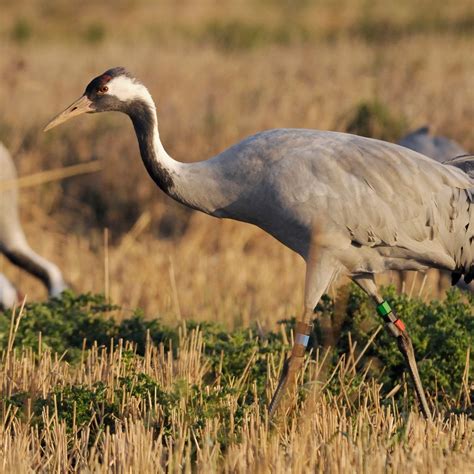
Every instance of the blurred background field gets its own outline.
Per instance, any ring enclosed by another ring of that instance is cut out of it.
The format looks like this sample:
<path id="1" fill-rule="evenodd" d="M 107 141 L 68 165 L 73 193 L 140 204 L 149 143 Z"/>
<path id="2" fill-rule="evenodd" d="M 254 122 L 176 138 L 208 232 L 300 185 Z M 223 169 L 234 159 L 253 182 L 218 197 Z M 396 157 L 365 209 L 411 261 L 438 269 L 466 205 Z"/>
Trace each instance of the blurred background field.
<path id="1" fill-rule="evenodd" d="M 21 190 L 21 216 L 32 246 L 59 265 L 76 291 L 105 292 L 110 299 L 126 308 L 143 307 L 149 315 L 224 322 L 232 327 L 255 321 L 272 328 L 277 320 L 300 313 L 303 287 L 303 264 L 298 257 L 253 226 L 210 218 L 190 211 L 171 201 L 154 186 L 142 165 L 132 127 L 125 116 L 110 113 L 84 117 L 45 135 L 41 130 L 47 120 L 79 96 L 90 79 L 112 66 L 124 65 L 148 86 L 158 106 L 161 137 L 170 155 L 181 161 L 205 160 L 244 137 L 266 128 L 297 127 L 352 131 L 394 141 L 411 129 L 428 123 L 434 130 L 458 141 L 465 149 L 474 150 L 474 56 L 473 52 L 474 4 L 468 0 L 446 1 L 297 0 L 171 1 L 123 0 L 107 2 L 52 0 L 0 1 L 0 138 L 12 152 L 20 175 L 97 159 L 103 163 L 102 172 Z M 0 268 L 30 299 L 45 298 L 45 293 L 38 283 L 2 259 Z M 425 297 L 440 296 L 437 277 L 426 281 L 423 290 Z M 405 282 L 404 291 L 418 294 L 423 280 Z"/>
<path id="2" fill-rule="evenodd" d="M 291 340 L 292 317 L 300 313 L 303 295 L 304 267 L 302 260 L 254 226 L 199 215 L 173 202 L 154 185 L 142 165 L 132 126 L 123 114 L 104 114 L 82 117 L 46 134 L 41 130 L 49 119 L 81 95 L 89 80 L 112 66 L 125 66 L 149 88 L 157 104 L 162 142 L 173 157 L 183 161 L 205 160 L 248 135 L 273 127 L 299 127 L 346 131 L 396 142 L 404 133 L 425 125 L 474 152 L 474 3 L 470 0 L 375 1 L 371 0 L 118 0 L 114 1 L 0 0 L 0 139 L 11 151 L 20 176 L 99 159 L 102 171 L 21 190 L 21 218 L 33 249 L 57 263 L 76 292 L 104 293 L 106 297 L 65 294 L 63 299 L 32 305 L 14 314 L 0 312 L 0 472 L 420 472 L 473 472 L 472 301 L 454 292 L 441 304 L 447 282 L 432 273 L 428 279 L 386 275 L 381 280 L 424 302 L 386 292 L 395 309 L 405 316 L 419 357 L 421 374 L 436 416 L 432 424 L 419 418 L 396 346 L 382 330 L 370 303 L 356 289 L 338 300 L 322 299 L 317 337 L 328 333 L 337 349 L 324 361 L 313 334 L 299 401 L 304 400 L 277 427 L 268 423 L 266 406 Z M 0 268 L 31 301 L 47 299 L 41 284 L 0 257 Z M 109 308 L 107 299 L 121 306 Z"/>

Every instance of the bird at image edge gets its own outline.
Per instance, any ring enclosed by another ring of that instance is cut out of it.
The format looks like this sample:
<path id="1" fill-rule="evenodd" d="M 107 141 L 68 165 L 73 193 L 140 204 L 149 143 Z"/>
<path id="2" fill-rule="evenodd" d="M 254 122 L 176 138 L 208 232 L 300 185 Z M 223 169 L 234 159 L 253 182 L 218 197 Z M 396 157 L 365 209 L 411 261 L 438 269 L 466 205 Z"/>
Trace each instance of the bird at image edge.
<path id="1" fill-rule="evenodd" d="M 11 263 L 23 269 L 43 282 L 48 291 L 49 297 L 57 297 L 66 289 L 67 285 L 59 268 L 53 263 L 38 254 L 30 247 L 20 222 L 18 200 L 19 200 L 16 169 L 12 158 L 6 148 L 0 142 L 0 250 Z M 0 273 L 0 308 L 10 308 L 19 303 L 18 293 L 16 289 L 6 276 Z"/>

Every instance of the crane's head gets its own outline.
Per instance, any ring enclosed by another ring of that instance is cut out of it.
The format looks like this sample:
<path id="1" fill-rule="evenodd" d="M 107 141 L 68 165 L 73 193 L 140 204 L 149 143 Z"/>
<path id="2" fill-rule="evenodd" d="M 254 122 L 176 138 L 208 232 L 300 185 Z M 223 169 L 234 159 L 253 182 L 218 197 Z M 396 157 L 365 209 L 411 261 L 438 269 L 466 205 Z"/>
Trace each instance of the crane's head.
<path id="1" fill-rule="evenodd" d="M 139 100 L 145 101 L 150 105 L 154 104 L 147 89 L 129 73 L 123 67 L 115 67 L 94 78 L 87 86 L 84 93 L 81 97 L 50 121 L 46 126 L 44 132 L 74 117 L 86 113 L 90 113 L 110 111 L 118 111 L 127 113 L 132 104 Z"/>

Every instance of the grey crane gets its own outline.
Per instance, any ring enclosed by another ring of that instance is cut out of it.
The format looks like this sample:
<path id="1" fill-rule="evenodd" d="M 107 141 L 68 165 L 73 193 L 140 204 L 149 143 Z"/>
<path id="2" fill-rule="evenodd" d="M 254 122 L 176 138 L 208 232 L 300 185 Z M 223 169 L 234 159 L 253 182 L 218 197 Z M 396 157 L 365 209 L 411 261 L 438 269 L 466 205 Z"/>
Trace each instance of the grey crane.
<path id="1" fill-rule="evenodd" d="M 400 139 L 399 144 L 431 158 L 439 162 L 445 162 L 445 161 L 455 157 L 468 154 L 461 146 L 454 141 L 442 136 L 438 136 L 430 134 L 429 126 L 423 126 L 406 135 Z"/>
<path id="2" fill-rule="evenodd" d="M 42 281 L 47 288 L 50 296 L 58 296 L 67 286 L 59 269 L 56 265 L 34 252 L 28 243 L 20 222 L 18 210 L 18 188 L 10 184 L 16 180 L 16 170 L 12 159 L 7 149 L 0 142 L 0 251 L 14 264 L 22 268 Z M 4 274 L 0 274 L 0 306 L 7 308 L 12 307 L 17 301 L 17 293 L 14 287 Z M 9 182 L 10 185 L 2 189 L 2 183 Z"/>
<path id="3" fill-rule="evenodd" d="M 123 68 L 114 68 L 91 80 L 81 97 L 48 123 L 46 131 L 82 113 L 118 111 L 129 115 L 135 130 L 143 163 L 154 182 L 169 196 L 187 206 L 216 217 L 233 219 L 256 225 L 303 257 L 306 262 L 306 278 L 303 316 L 296 327 L 295 343 L 269 408 L 270 414 L 274 413 L 286 389 L 296 381 L 296 376 L 302 364 L 310 332 L 314 308 L 337 274 L 346 273 L 373 299 L 405 358 L 424 415 L 430 418 L 430 411 L 419 376 L 411 340 L 403 323 L 381 296 L 374 282 L 374 274 L 388 270 L 423 270 L 434 267 L 463 274 L 467 282 L 473 278 L 474 233 L 472 196 L 473 180 L 459 169 L 441 164 L 399 145 L 342 133 L 301 129 L 278 129 L 261 132 L 247 138 L 208 160 L 195 163 L 184 163 L 173 160 L 165 150 L 160 139 L 155 105 L 147 88 Z"/>

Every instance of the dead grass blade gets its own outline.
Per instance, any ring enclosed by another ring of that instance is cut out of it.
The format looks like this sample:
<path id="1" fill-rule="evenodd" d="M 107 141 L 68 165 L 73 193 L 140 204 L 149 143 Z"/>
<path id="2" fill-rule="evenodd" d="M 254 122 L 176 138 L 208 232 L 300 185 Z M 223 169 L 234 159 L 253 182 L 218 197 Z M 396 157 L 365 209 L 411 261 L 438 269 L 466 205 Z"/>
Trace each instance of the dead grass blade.
<path id="1" fill-rule="evenodd" d="M 24 188 L 37 186 L 51 182 L 60 181 L 67 178 L 100 171 L 104 165 L 98 160 L 88 162 L 40 172 L 26 176 L 23 176 L 16 179 L 4 180 L 0 182 L 0 192 L 16 188 Z"/>

